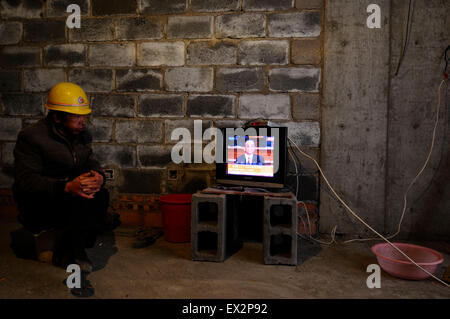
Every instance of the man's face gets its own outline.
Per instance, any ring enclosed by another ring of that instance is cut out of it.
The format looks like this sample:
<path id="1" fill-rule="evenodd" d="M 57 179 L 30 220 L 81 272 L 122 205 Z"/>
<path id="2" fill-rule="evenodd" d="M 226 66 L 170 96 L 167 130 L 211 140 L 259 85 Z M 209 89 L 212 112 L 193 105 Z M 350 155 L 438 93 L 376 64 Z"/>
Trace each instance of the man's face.
<path id="1" fill-rule="evenodd" d="M 249 155 L 253 154 L 255 149 L 255 145 L 253 141 L 252 140 L 248 140 L 245 144 L 245 152 L 248 156 Z"/>
<path id="2" fill-rule="evenodd" d="M 63 127 L 64 130 L 68 133 L 73 135 L 77 135 L 81 133 L 85 128 L 86 127 L 87 115 L 68 114 L 64 122 L 61 123 Z"/>

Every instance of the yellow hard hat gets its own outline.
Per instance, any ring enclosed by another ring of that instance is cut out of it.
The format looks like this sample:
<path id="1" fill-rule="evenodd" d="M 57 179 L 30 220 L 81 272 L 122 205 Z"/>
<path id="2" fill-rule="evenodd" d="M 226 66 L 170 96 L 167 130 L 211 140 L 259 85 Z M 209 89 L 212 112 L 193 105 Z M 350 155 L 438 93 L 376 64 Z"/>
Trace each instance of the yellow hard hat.
<path id="1" fill-rule="evenodd" d="M 91 113 L 91 109 L 86 95 L 83 89 L 79 86 L 75 84 L 67 82 L 62 82 L 53 86 L 48 95 L 48 99 L 45 107 L 50 110 L 60 111 L 74 114 L 83 115 Z"/>

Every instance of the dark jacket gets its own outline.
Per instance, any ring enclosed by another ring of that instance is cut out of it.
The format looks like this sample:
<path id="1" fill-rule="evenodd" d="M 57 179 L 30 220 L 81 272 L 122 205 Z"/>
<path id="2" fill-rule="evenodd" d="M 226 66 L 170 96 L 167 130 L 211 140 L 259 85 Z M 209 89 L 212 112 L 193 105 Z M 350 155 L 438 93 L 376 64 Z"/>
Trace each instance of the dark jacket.
<path id="1" fill-rule="evenodd" d="M 257 165 L 264 165 L 264 160 L 263 156 L 258 155 L 254 154 L 253 153 L 252 159 L 252 163 L 250 164 Z M 246 164 L 246 160 L 245 155 L 246 154 L 242 155 L 237 158 L 235 163 L 238 164 Z"/>
<path id="2" fill-rule="evenodd" d="M 104 175 L 99 164 L 92 154 L 92 150 L 89 145 L 92 140 L 88 132 L 85 131 L 70 141 L 58 132 L 49 118 L 45 118 L 22 130 L 19 134 L 14 150 L 14 175 L 15 179 L 13 189 L 16 198 L 21 198 L 18 195 L 25 193 L 38 193 L 49 197 L 57 196 L 63 193 L 65 184 L 69 181 L 82 174 L 91 170 L 95 170 Z"/>

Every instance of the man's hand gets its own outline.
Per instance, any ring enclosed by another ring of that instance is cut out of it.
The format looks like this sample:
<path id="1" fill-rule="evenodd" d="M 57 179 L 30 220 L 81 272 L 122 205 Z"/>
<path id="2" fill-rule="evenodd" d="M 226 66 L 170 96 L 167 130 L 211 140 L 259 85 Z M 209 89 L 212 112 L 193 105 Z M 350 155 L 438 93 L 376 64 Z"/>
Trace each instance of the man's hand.
<path id="1" fill-rule="evenodd" d="M 95 171 L 91 170 L 90 172 L 83 174 L 71 181 L 66 184 L 64 191 L 71 194 L 75 196 L 79 196 L 85 198 L 90 199 L 94 198 L 94 194 L 99 191 L 103 183 L 103 176 Z"/>

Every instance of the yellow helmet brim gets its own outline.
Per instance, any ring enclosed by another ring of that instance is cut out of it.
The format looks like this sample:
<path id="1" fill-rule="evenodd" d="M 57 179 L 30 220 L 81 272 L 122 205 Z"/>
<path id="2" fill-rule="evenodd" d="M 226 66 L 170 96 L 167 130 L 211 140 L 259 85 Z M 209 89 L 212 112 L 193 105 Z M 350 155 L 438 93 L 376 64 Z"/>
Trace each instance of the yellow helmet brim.
<path id="1" fill-rule="evenodd" d="M 90 105 L 80 106 L 68 106 L 49 104 L 45 104 L 45 107 L 50 110 L 59 111 L 73 114 L 82 115 L 90 114 L 93 110 L 88 106 Z"/>

